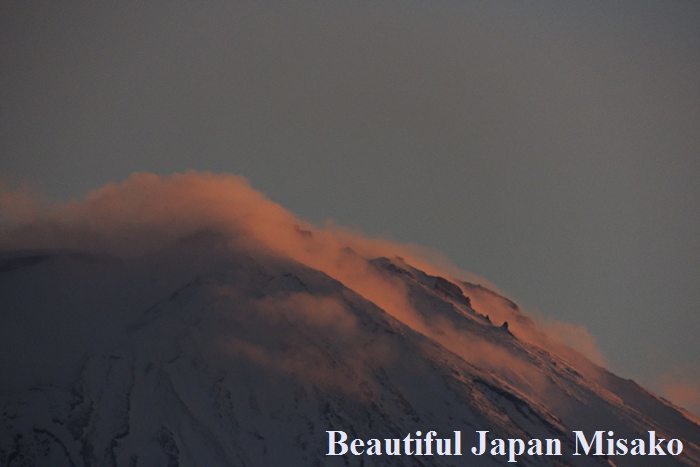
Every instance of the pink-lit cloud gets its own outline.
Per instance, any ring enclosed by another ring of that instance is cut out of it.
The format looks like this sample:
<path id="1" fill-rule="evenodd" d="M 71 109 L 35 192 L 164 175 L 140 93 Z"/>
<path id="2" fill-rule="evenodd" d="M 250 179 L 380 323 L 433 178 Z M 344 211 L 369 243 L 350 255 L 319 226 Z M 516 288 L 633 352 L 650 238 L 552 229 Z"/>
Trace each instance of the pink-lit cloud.
<path id="1" fill-rule="evenodd" d="M 38 209 L 31 197 L 19 192 L 7 193 L 0 197 L 0 215 L 9 220 L 0 230 L 0 249 L 66 249 L 93 250 L 119 256 L 140 256 L 174 245 L 183 238 L 205 231 L 213 231 L 223 234 L 233 248 L 277 256 L 298 262 L 331 276 L 418 332 L 429 336 L 463 357 L 475 360 L 489 360 L 495 367 L 507 365 L 529 372 L 517 359 L 494 350 L 488 342 L 467 341 L 459 337 L 459 331 L 447 329 L 445 323 L 426 322 L 415 309 L 401 280 L 382 273 L 367 261 L 372 258 L 401 256 L 408 263 L 430 274 L 484 282 L 452 265 L 440 254 L 414 245 L 399 244 L 384 239 L 372 238 L 332 225 L 317 227 L 297 217 L 252 188 L 244 178 L 238 176 L 190 172 L 166 177 L 145 173 L 138 173 L 119 183 L 108 184 L 88 194 L 84 200 Z M 488 289 L 462 286 L 476 310 L 488 315 L 495 324 L 508 321 L 514 335 L 534 344 L 557 350 L 564 347 L 550 339 L 510 301 Z M 309 298 L 299 295 L 291 298 L 287 305 L 298 309 L 323 310 L 325 314 L 298 314 L 299 319 L 312 320 L 315 325 L 330 324 L 352 329 L 352 317 L 337 303 L 311 303 Z M 543 328 L 598 362 L 603 361 L 593 338 L 581 328 L 566 324 L 547 322 Z M 263 301 L 257 305 L 261 310 L 278 305 Z"/>

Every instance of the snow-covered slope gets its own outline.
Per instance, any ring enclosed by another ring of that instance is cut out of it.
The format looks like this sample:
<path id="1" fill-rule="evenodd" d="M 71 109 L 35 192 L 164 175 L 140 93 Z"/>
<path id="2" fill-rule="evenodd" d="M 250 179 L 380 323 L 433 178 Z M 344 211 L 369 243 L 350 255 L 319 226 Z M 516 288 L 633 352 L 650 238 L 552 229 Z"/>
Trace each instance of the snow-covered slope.
<path id="1" fill-rule="evenodd" d="M 685 455 L 650 465 L 700 465 L 700 426 L 690 416 L 635 384 L 619 378 L 538 332 L 514 303 L 485 288 L 426 273 L 398 257 L 360 257 L 350 249 L 345 254 L 366 266 L 367 277 L 388 281 L 403 291 L 408 299 L 406 313 L 389 312 L 352 287 L 310 266 L 279 255 L 225 248 L 217 239 L 205 235 L 149 255 L 127 259 L 59 251 L 10 252 L 0 257 L 0 337 L 3 343 L 0 391 L 0 465 L 81 466 L 276 466 L 359 465 L 360 459 L 326 458 L 326 430 L 342 430 L 364 436 L 393 437 L 428 428 L 444 433 L 487 429 L 506 437 L 554 437 L 571 441 L 570 430 L 613 430 L 631 437 L 653 430 L 685 441 Z M 380 457 L 364 465 L 467 465 L 471 458 Z M 520 458 L 520 464 L 567 465 L 609 465 L 603 457 Z M 615 465 L 645 465 L 635 458 L 614 457 Z M 479 465 L 505 464 L 503 457 L 479 457 Z"/>

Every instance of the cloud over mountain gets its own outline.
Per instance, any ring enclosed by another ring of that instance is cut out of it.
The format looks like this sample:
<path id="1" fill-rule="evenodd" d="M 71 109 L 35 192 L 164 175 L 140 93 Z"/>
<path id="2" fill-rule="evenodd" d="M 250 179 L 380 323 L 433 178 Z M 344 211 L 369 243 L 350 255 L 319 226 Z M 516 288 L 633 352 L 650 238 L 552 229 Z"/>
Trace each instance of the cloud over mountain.
<path id="1" fill-rule="evenodd" d="M 423 329 L 424 325 L 407 299 L 404 287 L 400 282 L 379 273 L 367 263 L 368 259 L 379 257 L 401 257 L 411 264 L 431 274 L 447 277 L 462 274 L 471 278 L 475 277 L 451 265 L 436 253 L 414 245 L 398 244 L 384 239 L 370 238 L 334 225 L 318 227 L 305 222 L 252 188 L 245 178 L 239 176 L 194 172 L 167 176 L 160 176 L 148 173 L 138 173 L 119 183 L 108 184 L 88 194 L 84 200 L 62 204 L 42 205 L 23 191 L 6 192 L 0 215 L 6 222 L 0 233 L 0 249 L 63 249 L 87 251 L 118 256 L 137 256 L 151 253 L 185 238 L 205 232 L 215 232 L 224 236 L 228 247 L 238 250 L 258 251 L 285 257 L 322 271 L 346 284 L 386 310 L 418 329 Z M 496 294 L 472 287 L 469 294 L 476 306 L 487 308 L 491 316 L 500 322 L 508 321 L 513 329 L 531 336 L 531 323 Z M 603 359 L 586 330 L 579 326 L 552 323 L 547 328 L 556 335 L 562 329 L 567 336 L 578 335 L 585 345 L 575 346 L 600 363 Z M 434 258 L 439 258 L 440 266 L 434 266 Z"/>
<path id="2" fill-rule="evenodd" d="M 190 172 L 166 177 L 141 173 L 89 193 L 84 200 L 48 206 L 24 196 L 26 209 L 0 212 L 0 299 L 5 306 L 0 339 L 22 356 L 0 355 L 0 368 L 6 377 L 0 387 L 5 416 L 0 433 L 0 462 L 12 457 L 43 458 L 39 446 L 51 443 L 55 459 L 110 464 L 136 456 L 162 463 L 163 456 L 186 462 L 274 464 L 292 456 L 292 465 L 305 465 L 317 458 L 318 430 L 346 424 L 357 430 L 411 428 L 419 421 L 448 429 L 452 420 L 469 427 L 487 426 L 523 436 L 538 433 L 562 434 L 568 428 L 597 429 L 601 419 L 611 428 L 635 432 L 649 425 L 699 443 L 700 431 L 688 415 L 636 385 L 606 371 L 592 338 L 579 326 L 532 319 L 512 301 L 424 249 L 366 236 L 333 225 L 315 226 L 299 218 L 253 189 L 243 177 Z M 265 439 L 278 439 L 291 430 L 305 448 L 291 446 L 269 453 Z"/>

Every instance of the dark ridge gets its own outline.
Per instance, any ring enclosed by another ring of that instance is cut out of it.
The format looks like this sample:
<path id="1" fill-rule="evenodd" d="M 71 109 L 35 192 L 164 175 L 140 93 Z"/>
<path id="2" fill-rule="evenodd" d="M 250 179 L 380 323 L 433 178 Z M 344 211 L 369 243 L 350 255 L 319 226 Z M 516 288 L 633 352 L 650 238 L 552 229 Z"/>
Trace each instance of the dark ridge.
<path id="1" fill-rule="evenodd" d="M 0 252 L 0 273 L 6 273 L 35 266 L 56 259 L 68 259 L 84 263 L 93 264 L 117 261 L 117 259 L 108 255 L 81 251 L 65 250 L 18 250 L 16 251 L 10 251 Z"/>
<path id="2" fill-rule="evenodd" d="M 8 259 L 0 261 L 0 273 L 10 272 L 19 269 L 29 267 L 42 263 L 52 258 L 52 256 L 47 254 L 38 254 L 36 255 L 26 256 Z"/>
<path id="3" fill-rule="evenodd" d="M 516 303 L 504 296 L 480 284 L 476 284 L 465 281 L 461 281 L 461 284 L 469 290 L 479 291 L 500 299 L 504 301 L 508 307 L 516 311 L 520 311 L 519 307 Z"/>
<path id="4" fill-rule="evenodd" d="M 311 238 L 313 237 L 313 233 L 309 230 L 301 228 L 300 226 L 295 224 L 294 227 L 295 231 L 302 236 L 306 238 Z"/>
<path id="5" fill-rule="evenodd" d="M 434 281 L 433 288 L 437 291 L 446 296 L 452 298 L 461 303 L 471 308 L 471 302 L 470 298 L 464 295 L 460 287 L 444 278 L 439 276 L 434 276 Z"/>

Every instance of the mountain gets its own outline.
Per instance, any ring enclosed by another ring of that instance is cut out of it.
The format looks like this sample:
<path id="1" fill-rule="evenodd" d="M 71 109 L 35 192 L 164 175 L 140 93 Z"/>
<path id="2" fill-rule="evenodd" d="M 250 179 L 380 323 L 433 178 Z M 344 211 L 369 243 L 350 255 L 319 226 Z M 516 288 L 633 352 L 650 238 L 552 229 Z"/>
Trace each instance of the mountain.
<path id="1" fill-rule="evenodd" d="M 506 437 L 551 437 L 571 441 L 570 430 L 609 430 L 637 437 L 651 430 L 684 440 L 684 455 L 651 465 L 699 465 L 700 427 L 692 417 L 628 380 L 619 378 L 572 351 L 558 353 L 519 337 L 517 327 L 493 320 L 488 309 L 475 309 L 468 292 L 488 294 L 512 311 L 514 324 L 521 312 L 513 302 L 483 287 L 425 273 L 400 258 L 369 258 L 367 267 L 404 287 L 417 316 L 401 320 L 329 275 L 295 261 L 269 255 L 228 251 L 206 236 L 145 258 L 121 259 L 75 252 L 45 251 L 5 253 L 0 262 L 0 287 L 3 306 L 2 338 L 10 352 L 3 352 L 2 414 L 0 428 L 0 466 L 221 465 L 270 466 L 344 465 L 342 458 L 326 457 L 326 429 L 392 438 L 429 427 L 440 432 L 488 430 Z M 597 457 L 523 458 L 520 464 L 567 465 L 641 465 L 631 457 Z M 468 458 L 432 457 L 377 457 L 366 465 L 466 465 Z M 504 464 L 505 458 L 484 456 L 478 465 Z"/>
<path id="2" fill-rule="evenodd" d="M 241 177 L 191 173 L 162 177 L 142 173 L 90 193 L 85 200 L 49 207 L 0 226 L 0 466 L 257 466 L 384 465 L 509 465 L 506 456 L 327 456 L 329 431 L 343 431 L 353 438 L 398 438 L 432 429 L 444 437 L 461 430 L 466 452 L 482 429 L 499 438 L 562 439 L 562 457 L 519 456 L 521 465 L 700 465 L 700 423 L 690 414 L 636 384 L 608 372 L 593 350 L 573 340 L 586 334 L 581 330 L 569 335 L 568 345 L 501 294 L 449 267 L 437 267 L 415 248 L 361 236 L 332 225 L 320 228 L 302 221 L 255 191 Z M 679 439 L 685 447 L 680 457 L 574 456 L 574 429 L 591 436 L 599 429 L 623 438 L 648 438 L 650 430 L 660 437 Z"/>

